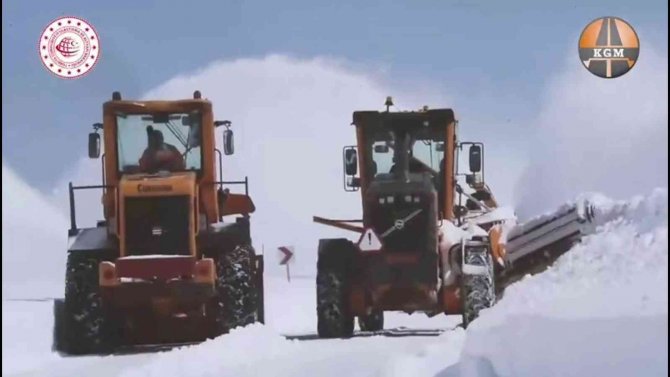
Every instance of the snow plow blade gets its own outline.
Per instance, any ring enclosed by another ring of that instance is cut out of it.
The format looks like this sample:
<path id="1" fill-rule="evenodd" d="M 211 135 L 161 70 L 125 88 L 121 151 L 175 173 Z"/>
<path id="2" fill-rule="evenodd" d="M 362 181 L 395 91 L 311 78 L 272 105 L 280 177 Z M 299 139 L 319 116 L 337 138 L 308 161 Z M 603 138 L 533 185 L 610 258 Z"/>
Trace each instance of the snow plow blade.
<path id="1" fill-rule="evenodd" d="M 564 206 L 554 213 L 538 217 L 511 230 L 507 236 L 503 261 L 505 265 L 503 272 L 499 275 L 500 279 L 499 286 L 503 288 L 527 274 L 534 274 L 542 271 L 552 264 L 557 258 L 569 250 L 585 236 L 595 232 L 595 207 L 587 201 L 581 201 L 574 204 Z"/>

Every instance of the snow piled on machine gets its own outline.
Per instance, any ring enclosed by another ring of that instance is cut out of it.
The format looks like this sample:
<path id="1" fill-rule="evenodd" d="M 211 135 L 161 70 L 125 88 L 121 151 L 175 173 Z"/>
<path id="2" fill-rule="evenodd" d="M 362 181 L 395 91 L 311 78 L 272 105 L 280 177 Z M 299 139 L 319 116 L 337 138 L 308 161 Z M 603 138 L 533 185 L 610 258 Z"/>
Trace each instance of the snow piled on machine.
<path id="1" fill-rule="evenodd" d="M 483 311 L 479 319 L 469 327 L 460 362 L 444 370 L 440 376 L 592 376 L 667 375 L 668 371 L 668 258 L 667 189 L 657 189 L 645 197 L 636 197 L 626 202 L 610 200 L 600 195 L 583 195 L 578 201 L 585 199 L 595 206 L 596 233 L 587 237 L 542 274 L 528 277 L 506 289 L 504 296 L 493 308 Z"/>

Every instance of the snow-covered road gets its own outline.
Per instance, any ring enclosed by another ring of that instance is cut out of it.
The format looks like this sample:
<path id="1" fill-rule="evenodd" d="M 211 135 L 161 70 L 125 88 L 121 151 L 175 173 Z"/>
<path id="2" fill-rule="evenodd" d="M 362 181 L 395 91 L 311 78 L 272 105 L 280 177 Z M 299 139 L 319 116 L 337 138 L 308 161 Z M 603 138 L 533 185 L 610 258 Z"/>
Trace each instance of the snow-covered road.
<path id="1" fill-rule="evenodd" d="M 423 314 L 407 315 L 400 313 L 387 313 L 385 328 L 406 327 L 416 329 L 444 329 L 441 336 L 367 336 L 344 340 L 288 340 L 283 335 L 314 335 L 316 327 L 314 279 L 292 279 L 291 284 L 280 278 L 271 278 L 266 282 L 267 298 L 267 326 L 256 325 L 236 330 L 229 335 L 197 345 L 163 352 L 101 357 L 61 357 L 51 352 L 52 305 L 50 301 L 43 302 L 3 301 L 3 376 L 42 376 L 59 377 L 82 376 L 247 376 L 407 376 L 407 368 L 416 371 L 418 361 L 433 353 L 439 356 L 433 364 L 420 363 L 425 375 L 432 375 L 440 371 L 448 361 L 456 362 L 464 337 L 463 329 L 455 329 L 460 322 L 459 316 L 440 316 L 429 318 Z M 442 350 L 446 342 L 453 343 L 448 352 Z"/>
<path id="2" fill-rule="evenodd" d="M 253 325 L 201 344 L 159 353 L 101 357 L 63 358 L 51 352 L 51 302 L 8 301 L 3 288 L 3 376 L 120 376 L 124 377 L 211 376 L 437 376 L 445 377 L 492 376 L 662 376 L 668 373 L 668 276 L 667 189 L 659 189 L 644 197 L 637 197 L 625 202 L 616 202 L 596 196 L 590 199 L 597 204 L 598 231 L 562 257 L 547 272 L 523 279 L 508 288 L 503 299 L 480 316 L 466 331 L 456 327 L 436 337 L 361 337 L 345 340 L 288 340 L 282 334 L 314 334 L 316 326 L 314 280 L 296 278 L 290 283 L 279 277 L 266 277 L 266 326 Z M 459 317 L 412 315 L 389 313 L 384 327 L 437 328 L 449 329 L 459 323 Z"/>

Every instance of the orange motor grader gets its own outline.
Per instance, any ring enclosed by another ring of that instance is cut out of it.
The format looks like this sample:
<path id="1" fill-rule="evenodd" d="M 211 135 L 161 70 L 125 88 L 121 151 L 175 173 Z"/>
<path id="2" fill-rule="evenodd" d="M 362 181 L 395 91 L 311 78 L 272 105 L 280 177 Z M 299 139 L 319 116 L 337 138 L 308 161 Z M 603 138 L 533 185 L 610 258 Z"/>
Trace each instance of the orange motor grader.
<path id="1" fill-rule="evenodd" d="M 121 346 L 194 342 L 217 336 L 235 327 L 263 320 L 263 257 L 254 252 L 250 235 L 250 214 L 256 209 L 248 194 L 248 181 L 222 182 L 222 155 L 215 142 L 216 128 L 223 126 L 224 155 L 233 154 L 233 134 L 230 121 L 214 121 L 211 101 L 205 100 L 197 90 L 192 99 L 169 101 L 146 101 L 122 100 L 118 91 L 103 106 L 103 122 L 94 124 L 94 131 L 89 136 L 89 158 L 99 158 L 103 131 L 102 184 L 97 186 L 69 186 L 71 223 L 64 299 L 56 303 L 55 348 L 69 354 L 107 353 Z M 75 190 L 101 189 L 104 219 L 91 228 L 77 228 L 75 212 Z M 244 194 L 231 193 L 227 185 L 244 185 Z M 230 222 L 226 216 L 236 216 Z"/>
<path id="2" fill-rule="evenodd" d="M 483 143 L 458 142 L 457 121 L 452 109 L 425 109 L 408 112 L 391 112 L 392 101 L 388 97 L 385 111 L 357 111 L 352 114 L 358 145 L 343 148 L 344 184 L 346 191 L 361 191 L 363 215 L 361 220 L 335 220 L 315 217 L 313 221 L 359 233 L 358 239 L 321 239 L 318 248 L 317 277 L 317 299 L 318 333 L 321 337 L 347 337 L 352 335 L 356 316 L 361 330 L 376 331 L 383 329 L 383 311 L 424 312 L 429 315 L 442 313 L 462 315 L 465 326 L 483 309 L 493 305 L 495 298 L 494 266 L 502 251 L 497 242 L 500 235 L 495 216 L 483 216 L 495 212 L 497 202 L 483 179 Z M 468 149 L 469 172 L 460 174 L 458 158 L 464 149 Z"/>

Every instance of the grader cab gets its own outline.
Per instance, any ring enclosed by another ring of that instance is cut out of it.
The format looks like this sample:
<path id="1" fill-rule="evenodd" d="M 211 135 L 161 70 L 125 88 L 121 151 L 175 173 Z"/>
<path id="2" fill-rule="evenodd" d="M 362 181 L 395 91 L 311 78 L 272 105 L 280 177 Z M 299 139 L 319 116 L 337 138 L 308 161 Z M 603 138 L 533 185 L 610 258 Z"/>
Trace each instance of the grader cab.
<path id="1" fill-rule="evenodd" d="M 392 100 L 388 97 L 385 111 L 357 111 L 352 114 L 358 145 L 343 148 L 344 189 L 361 193 L 363 217 L 355 220 L 338 220 L 314 217 L 315 222 L 355 232 L 355 238 L 321 239 L 318 248 L 317 277 L 317 300 L 318 332 L 321 337 L 347 337 L 353 334 L 356 316 L 361 330 L 376 331 L 384 328 L 384 311 L 423 312 L 430 316 L 442 313 L 461 315 L 464 327 L 474 320 L 482 310 L 492 306 L 506 285 L 520 275 L 546 267 L 584 233 L 584 226 L 592 220 L 570 210 L 563 216 L 517 228 L 515 216 L 501 209 L 484 178 L 484 144 L 477 142 L 460 142 L 458 136 L 457 120 L 452 109 L 424 109 L 407 112 L 391 112 Z M 506 245 L 502 227 L 512 227 L 510 243 Z M 461 159 L 467 150 L 467 164 Z"/>

